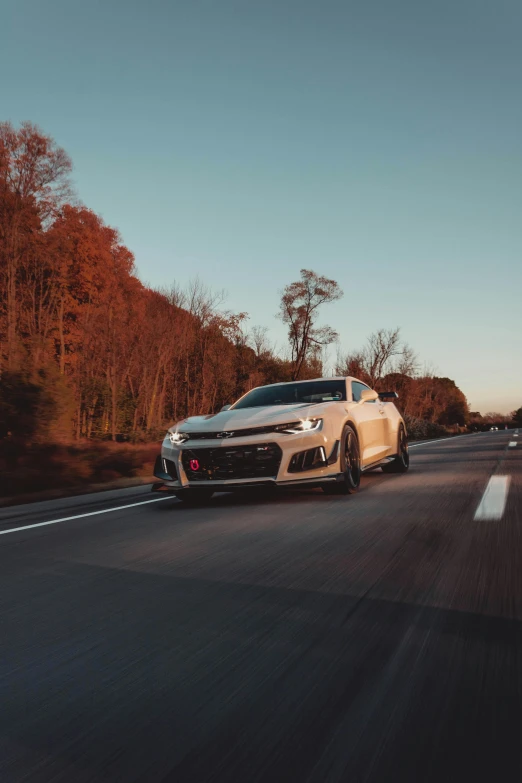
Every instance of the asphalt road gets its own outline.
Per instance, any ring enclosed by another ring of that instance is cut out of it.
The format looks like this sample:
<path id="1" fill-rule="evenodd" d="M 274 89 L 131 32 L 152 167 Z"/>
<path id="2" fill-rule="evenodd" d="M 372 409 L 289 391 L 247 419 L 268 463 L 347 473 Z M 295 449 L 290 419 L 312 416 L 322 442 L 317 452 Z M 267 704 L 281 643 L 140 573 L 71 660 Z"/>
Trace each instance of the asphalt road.
<path id="1" fill-rule="evenodd" d="M 411 781 L 520 781 L 522 777 L 522 437 L 511 432 L 479 434 L 415 447 L 410 473 L 400 477 L 377 472 L 364 476 L 359 495 L 329 498 L 317 490 L 247 498 L 221 494 L 205 509 L 185 509 L 176 501 L 134 490 L 15 508 L 0 515 L 0 626 L 0 781 L 196 783 L 203 781 L 293 783 Z"/>

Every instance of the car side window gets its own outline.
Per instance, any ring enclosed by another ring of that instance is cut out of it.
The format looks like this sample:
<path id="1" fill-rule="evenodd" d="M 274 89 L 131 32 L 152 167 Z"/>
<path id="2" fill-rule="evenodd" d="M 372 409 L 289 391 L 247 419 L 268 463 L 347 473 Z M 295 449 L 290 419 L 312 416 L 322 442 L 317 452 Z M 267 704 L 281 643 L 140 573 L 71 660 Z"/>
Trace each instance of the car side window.
<path id="1" fill-rule="evenodd" d="M 360 382 L 352 381 L 352 398 L 355 403 L 360 401 L 362 391 L 369 390 L 368 386 Z M 376 401 L 372 400 L 371 403 Z"/>

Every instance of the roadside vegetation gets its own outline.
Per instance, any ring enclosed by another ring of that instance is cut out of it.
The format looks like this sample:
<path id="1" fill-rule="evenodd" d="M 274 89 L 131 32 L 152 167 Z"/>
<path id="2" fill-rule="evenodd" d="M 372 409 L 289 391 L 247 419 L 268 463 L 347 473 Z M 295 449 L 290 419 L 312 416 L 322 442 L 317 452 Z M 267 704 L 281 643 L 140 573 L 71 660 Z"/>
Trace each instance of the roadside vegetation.
<path id="1" fill-rule="evenodd" d="M 15 501 L 43 499 L 70 494 L 80 494 L 88 490 L 125 487 L 150 482 L 154 463 L 158 450 L 157 443 L 135 445 L 86 441 L 71 444 L 57 443 L 47 444 L 39 443 L 28 446 L 9 440 L 4 442 L 0 460 L 0 505 Z"/>
<path id="2" fill-rule="evenodd" d="M 4 496 L 52 487 L 69 487 L 150 474 L 153 449 L 169 424 L 184 417 L 217 410 L 256 385 L 319 376 L 334 369 L 325 367 L 325 353 L 340 337 L 331 327 L 317 323 L 320 309 L 344 295 L 336 282 L 307 269 L 282 291 L 279 317 L 288 328 L 288 350 L 279 353 L 268 341 L 266 326 L 247 327 L 248 315 L 223 309 L 224 295 L 195 280 L 184 291 L 174 284 L 161 290 L 150 289 L 137 278 L 132 252 L 122 243 L 119 234 L 90 209 L 78 203 L 70 189 L 71 162 L 66 153 L 35 126 L 27 122 L 18 129 L 7 123 L 0 124 L 0 493 Z M 413 350 L 402 342 L 399 329 L 378 329 L 363 348 L 337 358 L 336 373 L 356 375 L 381 391 L 389 388 L 399 391 L 399 405 L 414 437 L 431 437 L 452 428 L 464 427 L 471 421 L 465 396 L 453 381 L 423 370 Z"/>

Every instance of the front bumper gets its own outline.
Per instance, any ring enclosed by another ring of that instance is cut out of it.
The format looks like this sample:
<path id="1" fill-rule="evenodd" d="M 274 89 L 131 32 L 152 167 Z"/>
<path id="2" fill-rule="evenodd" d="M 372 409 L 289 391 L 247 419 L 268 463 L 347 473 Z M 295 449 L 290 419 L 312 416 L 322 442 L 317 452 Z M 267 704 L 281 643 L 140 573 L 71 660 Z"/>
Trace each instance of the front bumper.
<path id="1" fill-rule="evenodd" d="M 229 490 L 259 486 L 282 486 L 319 484 L 337 480 L 339 475 L 339 443 L 323 430 L 316 432 L 282 435 L 273 433 L 254 437 L 220 441 L 208 440 L 188 441 L 178 446 L 173 445 L 168 437 L 163 442 L 161 452 L 156 461 L 154 475 L 163 482 L 165 488 L 174 490 L 193 487 Z M 303 452 L 309 454 L 306 458 L 302 457 Z"/>

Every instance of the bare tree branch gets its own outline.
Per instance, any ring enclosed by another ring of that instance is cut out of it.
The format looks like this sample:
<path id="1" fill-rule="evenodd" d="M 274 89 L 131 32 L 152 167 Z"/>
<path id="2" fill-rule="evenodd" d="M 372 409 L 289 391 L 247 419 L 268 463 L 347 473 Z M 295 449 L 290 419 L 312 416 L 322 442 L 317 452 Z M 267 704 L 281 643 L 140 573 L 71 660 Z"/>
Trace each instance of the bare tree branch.
<path id="1" fill-rule="evenodd" d="M 336 340 L 338 335 L 330 326 L 316 327 L 317 312 L 321 305 L 338 300 L 344 295 L 336 281 L 318 275 L 310 270 L 302 269 L 300 280 L 286 286 L 282 294 L 279 318 L 288 325 L 288 336 L 291 349 L 292 375 L 293 379 L 298 379 L 307 359 L 312 358 L 312 348 L 330 344 Z"/>

